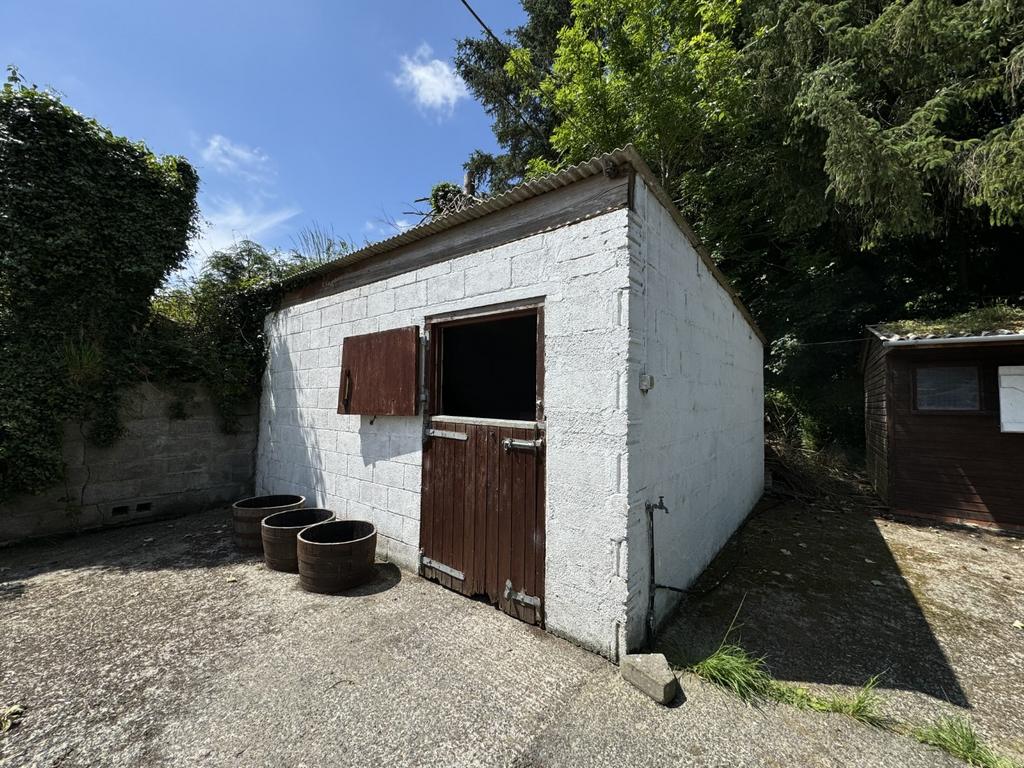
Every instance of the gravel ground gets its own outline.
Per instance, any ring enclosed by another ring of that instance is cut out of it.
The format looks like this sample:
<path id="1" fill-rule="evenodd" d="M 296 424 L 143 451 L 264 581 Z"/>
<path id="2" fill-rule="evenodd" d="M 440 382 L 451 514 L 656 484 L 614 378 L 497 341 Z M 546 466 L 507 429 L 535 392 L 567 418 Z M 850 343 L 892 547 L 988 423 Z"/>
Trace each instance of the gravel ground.
<path id="1" fill-rule="evenodd" d="M 0 739 L 1 766 L 616 766 L 960 766 L 939 751 L 844 718 L 770 706 L 754 709 L 690 677 L 683 677 L 684 699 L 661 708 L 621 681 L 613 665 L 570 644 L 393 567 L 379 564 L 377 580 L 353 595 L 330 597 L 302 593 L 293 576 L 267 571 L 257 560 L 236 555 L 228 544 L 229 516 L 208 513 L 178 520 L 0 551 L 0 704 L 20 703 L 27 709 L 22 723 Z"/>
<path id="2" fill-rule="evenodd" d="M 753 654 L 765 656 L 774 676 L 823 692 L 851 690 L 880 673 L 879 691 L 886 713 L 904 723 L 921 724 L 943 715 L 967 716 L 989 743 L 1008 755 L 1024 759 L 1024 630 L 1013 625 L 1024 620 L 1024 540 L 987 533 L 904 524 L 853 511 L 827 513 L 793 503 L 761 506 L 705 573 L 696 589 L 705 593 L 688 599 L 663 635 L 662 648 L 675 663 L 684 664 L 714 650 L 739 610 L 733 639 Z"/>

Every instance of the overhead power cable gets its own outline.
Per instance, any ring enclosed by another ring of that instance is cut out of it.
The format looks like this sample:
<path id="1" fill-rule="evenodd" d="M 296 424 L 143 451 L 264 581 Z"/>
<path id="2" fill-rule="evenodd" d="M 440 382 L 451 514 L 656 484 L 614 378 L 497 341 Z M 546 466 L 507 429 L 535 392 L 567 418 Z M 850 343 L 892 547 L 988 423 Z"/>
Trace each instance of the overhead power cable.
<path id="1" fill-rule="evenodd" d="M 548 137 L 528 119 L 521 109 L 506 95 L 502 94 L 502 98 L 508 108 L 513 111 L 526 128 L 527 127 L 540 140 L 545 143 L 548 141 Z M 507 45 L 497 37 L 494 33 L 469 4 L 466 0 L 461 0 L 461 2 L 478 23 L 488 36 L 493 40 L 508 54 L 509 50 Z"/>
<path id="2" fill-rule="evenodd" d="M 473 8 L 467 0 L 459 0 L 477 22 L 485 33 L 489 37 L 506 52 L 506 56 L 511 57 L 512 51 L 506 43 L 500 39 Z M 599 151 L 603 148 L 597 146 L 589 132 L 574 118 L 561 110 L 556 104 L 552 103 L 551 107 L 563 120 L 573 125 L 586 139 L 591 150 Z M 533 61 L 531 56 L 530 65 L 536 75 L 555 78 L 557 78 L 552 70 L 538 67 Z M 519 111 L 520 118 L 536 132 L 535 127 L 524 118 Z M 544 142 L 548 142 L 548 137 L 543 137 Z"/>

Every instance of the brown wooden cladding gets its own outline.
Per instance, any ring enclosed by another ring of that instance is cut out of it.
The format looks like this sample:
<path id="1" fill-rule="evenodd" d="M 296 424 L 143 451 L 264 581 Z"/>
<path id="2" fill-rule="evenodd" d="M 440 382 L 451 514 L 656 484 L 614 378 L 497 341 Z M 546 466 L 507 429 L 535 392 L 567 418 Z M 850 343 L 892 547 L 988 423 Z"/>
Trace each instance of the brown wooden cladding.
<path id="1" fill-rule="evenodd" d="M 341 379 L 339 385 L 338 413 L 374 415 L 415 415 L 417 411 L 418 364 L 419 356 L 419 330 L 416 325 L 381 332 L 347 337 L 343 340 Z"/>
<path id="2" fill-rule="evenodd" d="M 876 339 L 868 342 L 864 363 L 864 376 L 866 469 L 879 496 L 884 500 L 888 498 L 889 488 L 888 444 L 888 422 L 887 418 L 888 404 L 887 375 L 886 361 L 880 341 Z"/>
<path id="3" fill-rule="evenodd" d="M 483 595 L 502 610 L 528 623 L 543 624 L 543 611 L 505 597 L 506 581 L 511 581 L 513 591 L 544 599 L 544 452 L 504 451 L 501 444 L 504 439 L 534 440 L 543 434 L 531 428 L 443 421 L 435 418 L 430 425 L 435 430 L 465 434 L 466 440 L 438 437 L 428 438 L 423 455 L 421 510 L 421 545 L 424 556 L 463 573 L 464 581 L 424 565 L 423 575 L 467 596 Z"/>
<path id="4" fill-rule="evenodd" d="M 891 349 L 884 360 L 888 381 L 888 502 L 896 513 L 950 522 L 964 522 L 1011 530 L 1024 530 L 1024 434 L 1000 432 L 998 389 L 998 366 L 1024 364 L 1024 346 L 978 346 L 969 348 Z M 972 412 L 923 412 L 914 410 L 914 368 L 927 365 L 978 365 L 981 375 L 981 410 Z M 868 456 L 879 455 L 877 426 L 868 425 Z M 866 391 L 866 410 L 870 399 Z"/>

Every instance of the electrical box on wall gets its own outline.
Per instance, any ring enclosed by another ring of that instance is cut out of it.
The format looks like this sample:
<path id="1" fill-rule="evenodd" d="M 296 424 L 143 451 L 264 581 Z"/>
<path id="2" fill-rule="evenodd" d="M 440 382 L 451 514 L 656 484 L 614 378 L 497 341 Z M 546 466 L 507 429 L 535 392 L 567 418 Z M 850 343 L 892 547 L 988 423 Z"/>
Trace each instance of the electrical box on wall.
<path id="1" fill-rule="evenodd" d="M 655 380 L 653 375 L 644 373 L 640 375 L 639 385 L 641 393 L 646 393 L 654 388 Z"/>

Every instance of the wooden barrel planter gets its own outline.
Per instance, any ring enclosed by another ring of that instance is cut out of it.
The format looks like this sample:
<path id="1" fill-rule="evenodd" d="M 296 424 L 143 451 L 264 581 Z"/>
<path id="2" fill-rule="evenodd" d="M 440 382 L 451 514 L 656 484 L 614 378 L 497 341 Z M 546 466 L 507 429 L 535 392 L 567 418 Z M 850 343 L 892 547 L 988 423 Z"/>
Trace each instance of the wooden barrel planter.
<path id="1" fill-rule="evenodd" d="M 307 591 L 328 594 L 338 593 L 358 586 L 373 578 L 377 531 L 371 522 L 356 520 L 336 520 L 313 525 L 301 531 L 297 538 L 297 552 L 300 586 Z"/>
<path id="2" fill-rule="evenodd" d="M 234 543 L 240 550 L 248 552 L 262 552 L 261 522 L 265 517 L 278 512 L 301 508 L 305 502 L 305 497 L 298 495 L 269 495 L 248 498 L 235 502 L 232 506 L 234 525 Z"/>
<path id="3" fill-rule="evenodd" d="M 262 520 L 261 532 L 265 563 L 269 569 L 294 573 L 298 572 L 296 541 L 299 532 L 306 527 L 334 519 L 335 515 L 333 511 L 319 508 L 300 508 L 272 514 Z"/>

